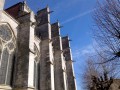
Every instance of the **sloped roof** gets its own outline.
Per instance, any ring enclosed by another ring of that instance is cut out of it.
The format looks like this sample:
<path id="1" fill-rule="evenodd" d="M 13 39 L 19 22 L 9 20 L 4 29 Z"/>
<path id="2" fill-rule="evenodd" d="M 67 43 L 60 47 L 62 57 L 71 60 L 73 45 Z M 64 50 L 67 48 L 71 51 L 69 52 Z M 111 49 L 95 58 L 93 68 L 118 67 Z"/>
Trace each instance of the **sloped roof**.
<path id="1" fill-rule="evenodd" d="M 4 10 L 13 17 L 16 18 L 19 16 L 19 11 L 20 13 L 21 5 L 24 3 L 20 2 L 16 4 Z"/>

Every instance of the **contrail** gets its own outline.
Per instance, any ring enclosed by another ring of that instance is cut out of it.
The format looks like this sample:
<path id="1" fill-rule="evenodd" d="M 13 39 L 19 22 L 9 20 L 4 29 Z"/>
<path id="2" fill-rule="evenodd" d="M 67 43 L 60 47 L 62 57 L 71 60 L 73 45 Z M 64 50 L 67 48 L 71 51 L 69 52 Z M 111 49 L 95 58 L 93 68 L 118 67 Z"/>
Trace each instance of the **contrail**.
<path id="1" fill-rule="evenodd" d="M 64 21 L 60 24 L 65 24 L 74 20 L 86 15 L 96 10 L 96 9 L 96 8 L 83 13 L 76 16 L 70 18 L 65 21 Z"/>

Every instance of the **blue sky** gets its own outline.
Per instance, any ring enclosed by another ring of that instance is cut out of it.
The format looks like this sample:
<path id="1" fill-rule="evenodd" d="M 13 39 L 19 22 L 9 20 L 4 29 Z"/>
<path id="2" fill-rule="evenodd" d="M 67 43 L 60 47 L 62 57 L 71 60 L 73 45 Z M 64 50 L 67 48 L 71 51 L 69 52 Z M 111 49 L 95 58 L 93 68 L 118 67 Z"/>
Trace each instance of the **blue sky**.
<path id="1" fill-rule="evenodd" d="M 94 52 L 92 45 L 94 42 L 92 38 L 91 31 L 92 33 L 92 27 L 94 24 L 92 18 L 92 14 L 95 9 L 96 1 L 97 0 L 26 0 L 30 8 L 35 12 L 39 9 L 41 9 L 49 5 L 50 9 L 54 11 L 55 12 L 51 14 L 51 23 L 53 23 L 59 20 L 60 24 L 65 27 L 61 28 L 61 34 L 62 36 L 69 35 L 69 36 L 72 41 L 71 40 L 71 45 L 73 56 L 73 60 L 77 61 L 74 64 L 75 73 L 76 77 L 77 85 L 78 90 L 85 90 L 83 89 L 82 88 L 82 72 L 84 71 L 85 65 L 85 56 L 87 53 L 91 53 Z M 9 6 L 13 5 L 18 2 L 23 1 L 24 0 L 6 0 L 5 8 L 9 7 Z"/>

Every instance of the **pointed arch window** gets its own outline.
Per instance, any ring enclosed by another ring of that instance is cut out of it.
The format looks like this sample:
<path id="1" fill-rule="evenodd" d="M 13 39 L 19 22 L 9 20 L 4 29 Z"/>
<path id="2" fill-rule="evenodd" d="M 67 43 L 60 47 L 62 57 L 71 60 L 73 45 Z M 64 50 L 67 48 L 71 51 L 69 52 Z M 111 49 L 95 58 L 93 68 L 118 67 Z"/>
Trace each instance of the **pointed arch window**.
<path id="1" fill-rule="evenodd" d="M 14 36 L 12 31 L 8 24 L 4 24 L 0 25 L 0 85 L 9 85 L 9 86 L 11 85 L 11 81 L 13 80 L 11 80 L 13 61 L 14 57 L 15 45 L 15 36 Z"/>
<path id="2" fill-rule="evenodd" d="M 40 69 L 39 64 L 39 51 L 36 45 L 34 45 L 35 56 L 34 61 L 34 84 L 35 90 L 38 90 L 39 88 L 39 74 L 40 76 L 39 67 Z"/>
<path id="3" fill-rule="evenodd" d="M 3 51 L 1 62 L 0 73 L 0 84 L 4 84 L 6 82 L 6 78 L 7 72 L 8 67 L 7 67 L 9 55 L 7 48 L 6 47 Z"/>

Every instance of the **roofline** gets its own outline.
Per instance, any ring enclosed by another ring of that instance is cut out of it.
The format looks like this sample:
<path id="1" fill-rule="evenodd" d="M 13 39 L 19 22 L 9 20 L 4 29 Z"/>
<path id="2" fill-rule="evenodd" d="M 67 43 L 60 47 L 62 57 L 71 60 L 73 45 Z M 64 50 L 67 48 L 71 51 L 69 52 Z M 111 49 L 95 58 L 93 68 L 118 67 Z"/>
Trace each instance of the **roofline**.
<path id="1" fill-rule="evenodd" d="M 48 11 L 46 10 L 50 7 L 47 7 L 43 8 L 37 11 L 37 14 L 45 10 Z"/>
<path id="2" fill-rule="evenodd" d="M 64 36 L 61 38 L 65 39 L 69 39 L 69 38 L 68 34 L 67 36 Z"/>
<path id="3" fill-rule="evenodd" d="M 59 22 L 58 21 L 51 24 L 52 25 L 56 25 L 56 23 L 59 27 Z"/>
<path id="4" fill-rule="evenodd" d="M 2 12 L 5 13 L 7 15 L 17 23 L 19 24 L 19 21 L 17 20 L 5 11 Z"/>
<path id="5" fill-rule="evenodd" d="M 18 5 L 23 4 L 23 2 L 20 2 L 16 4 L 4 10 L 7 10 L 12 8 Z"/>

